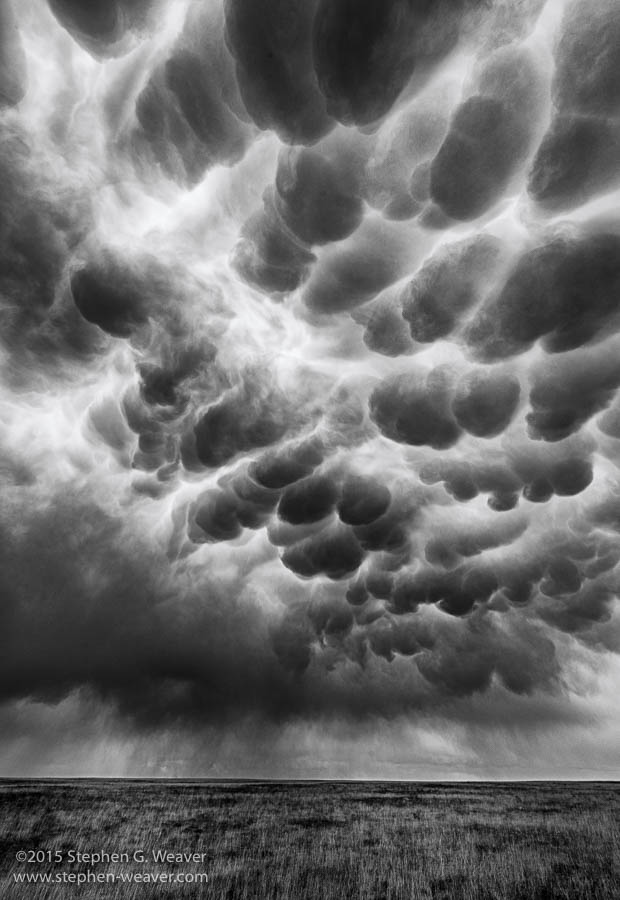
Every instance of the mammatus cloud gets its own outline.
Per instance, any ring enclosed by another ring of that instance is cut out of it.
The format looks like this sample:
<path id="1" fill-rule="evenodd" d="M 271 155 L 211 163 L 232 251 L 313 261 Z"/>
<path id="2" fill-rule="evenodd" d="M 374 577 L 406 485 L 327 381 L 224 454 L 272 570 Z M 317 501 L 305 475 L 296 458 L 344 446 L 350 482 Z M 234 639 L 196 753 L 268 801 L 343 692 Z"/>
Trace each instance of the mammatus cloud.
<path id="1" fill-rule="evenodd" d="M 616 772 L 617 723 L 610 698 L 618 664 L 619 467 L 620 223 L 617 215 L 620 10 L 609 0 L 586 7 L 574 0 L 375 2 L 340 0 L 279 4 L 266 0 L 121 0 L 117 2 L 3 2 L 0 6 L 0 241 L 0 483 L 0 697 L 5 769 L 57 773 L 59 757 L 70 755 L 78 772 L 190 774 L 520 775 Z M 575 752 L 553 760 L 553 735 L 573 734 Z M 48 757 L 42 734 L 52 721 L 67 724 L 72 750 L 57 727 Z M 597 721 L 603 749 L 593 755 L 584 731 Z"/>

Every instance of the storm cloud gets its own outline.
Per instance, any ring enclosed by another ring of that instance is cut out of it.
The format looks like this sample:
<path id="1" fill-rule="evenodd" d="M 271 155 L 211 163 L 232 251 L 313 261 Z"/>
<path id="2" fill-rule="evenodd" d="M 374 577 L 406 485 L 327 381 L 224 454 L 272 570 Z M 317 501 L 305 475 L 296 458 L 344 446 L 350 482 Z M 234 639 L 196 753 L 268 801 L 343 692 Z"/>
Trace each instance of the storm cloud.
<path id="1" fill-rule="evenodd" d="M 449 762 L 465 772 L 490 772 L 494 735 L 520 736 L 505 757 L 535 775 L 535 729 L 585 728 L 595 715 L 607 742 L 616 726 L 607 683 L 617 673 L 620 503 L 620 221 L 617 215 L 620 18 L 615 3 L 392 0 L 388 2 L 233 0 L 117 0 L 113 2 L 0 2 L 0 244 L 0 721 L 7 723 L 0 758 L 23 739 L 39 760 L 51 716 L 73 722 L 76 768 L 83 734 L 149 748 L 144 773 L 158 772 L 173 733 L 184 747 L 178 774 L 203 774 L 199 748 L 207 733 L 221 749 L 213 772 L 236 775 L 225 749 L 233 742 L 244 773 L 264 772 L 257 747 L 274 747 L 270 771 L 304 775 L 307 754 L 338 753 L 357 735 L 367 746 L 389 732 L 415 778 L 406 738 L 412 728 L 450 746 Z"/>

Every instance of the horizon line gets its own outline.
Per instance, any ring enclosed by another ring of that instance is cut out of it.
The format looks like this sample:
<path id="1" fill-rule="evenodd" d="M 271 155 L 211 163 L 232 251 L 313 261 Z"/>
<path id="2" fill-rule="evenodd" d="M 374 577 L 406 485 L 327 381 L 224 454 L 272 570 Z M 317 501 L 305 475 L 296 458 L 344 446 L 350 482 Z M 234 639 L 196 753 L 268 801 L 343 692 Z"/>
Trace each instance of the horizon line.
<path id="1" fill-rule="evenodd" d="M 501 779 L 495 778 L 473 779 L 357 778 L 275 778 L 223 777 L 161 776 L 99 776 L 95 775 L 67 776 L 0 776 L 0 782 L 117 782 L 184 783 L 225 784 L 229 783 L 242 784 L 409 784 L 432 785 L 547 784 L 620 784 L 620 778 L 569 778 L 515 778 Z"/>

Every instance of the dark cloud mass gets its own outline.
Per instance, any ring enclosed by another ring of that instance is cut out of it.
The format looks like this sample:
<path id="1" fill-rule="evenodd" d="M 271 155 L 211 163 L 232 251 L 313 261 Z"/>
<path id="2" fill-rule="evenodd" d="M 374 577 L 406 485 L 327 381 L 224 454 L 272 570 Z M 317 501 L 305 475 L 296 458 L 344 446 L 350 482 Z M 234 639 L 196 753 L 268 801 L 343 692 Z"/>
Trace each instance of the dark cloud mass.
<path id="1" fill-rule="evenodd" d="M 449 132 L 431 166 L 431 196 L 448 216 L 462 221 L 477 218 L 499 200 L 513 175 L 524 160 L 530 147 L 541 105 L 539 76 L 534 59 L 529 52 L 510 49 L 498 51 L 489 61 L 478 78 L 478 92 L 465 100 L 454 113 Z"/>
<path id="2" fill-rule="evenodd" d="M 531 410 L 527 417 L 528 425 L 533 437 L 555 441 L 561 440 L 578 431 L 581 426 L 611 403 L 620 384 L 620 369 L 616 355 L 617 347 L 607 348 L 603 346 L 588 352 L 577 352 L 557 357 L 551 363 L 535 372 L 530 394 Z"/>
<path id="3" fill-rule="evenodd" d="M 350 531 L 340 528 L 334 528 L 317 534 L 286 549 L 282 557 L 282 562 L 295 573 L 303 577 L 311 577 L 324 574 L 331 579 L 341 579 L 354 573 L 363 561 L 364 553 L 359 543 Z"/>
<path id="4" fill-rule="evenodd" d="M 620 136 L 617 125 L 613 120 L 586 115 L 558 115 L 554 119 L 539 148 L 533 163 L 527 186 L 532 197 L 543 206 L 552 210 L 565 210 L 581 205 L 593 196 L 614 185 L 619 176 L 618 155 Z"/>
<path id="5" fill-rule="evenodd" d="M 328 515 L 334 507 L 337 496 L 337 492 L 335 486 L 330 479 L 324 476 L 315 476 L 295 483 L 284 490 L 278 505 L 278 514 L 280 518 L 292 524 L 300 524 L 318 521 Z"/>
<path id="6" fill-rule="evenodd" d="M 615 182 L 618 177 L 618 131 L 616 119 L 620 104 L 620 78 L 618 74 L 620 59 L 620 14 L 616 3 L 605 0 L 592 6 L 588 11 L 578 2 L 568 3 L 564 14 L 563 31 L 555 52 L 556 64 L 552 88 L 553 100 L 557 113 L 538 151 L 530 177 L 530 193 L 540 204 L 553 209 L 567 209 L 580 205 Z"/>
<path id="7" fill-rule="evenodd" d="M 459 383 L 452 407 L 456 420 L 462 428 L 479 437 L 493 437 L 505 431 L 513 416 L 520 397 L 520 384 L 516 377 L 505 374 L 490 374 L 481 369 L 470 373 Z"/>
<path id="8" fill-rule="evenodd" d="M 314 52 L 319 83 L 327 99 L 329 111 L 343 123 L 368 124 L 387 113 L 417 68 L 427 68 L 447 54 L 457 42 L 459 19 L 463 3 L 459 0 L 452 2 L 421 0 L 392 0 L 379 4 L 366 0 L 359 2 L 352 0 L 320 0 L 314 26 Z"/>
<path id="9" fill-rule="evenodd" d="M 393 440 L 413 445 L 428 445 L 436 449 L 443 449 L 451 446 L 458 440 L 459 430 L 449 405 L 450 384 L 447 373 L 439 371 L 425 375 L 421 373 L 406 374 L 384 382 L 372 395 L 370 403 L 371 415 L 385 435 Z"/>
<path id="10" fill-rule="evenodd" d="M 86 266 L 75 273 L 71 280 L 71 289 L 74 301 L 82 316 L 88 321 L 97 325 L 108 334 L 119 337 L 129 337 L 133 331 L 146 323 L 149 315 L 147 286 L 140 283 L 140 277 L 136 278 L 129 268 L 113 259 L 104 259 L 99 262 Z"/>
<path id="11" fill-rule="evenodd" d="M 287 143 L 312 144 L 330 130 L 332 123 L 326 109 L 325 99 L 319 90 L 313 65 L 312 44 L 312 25 L 316 4 L 315 0 L 295 0 L 287 5 L 285 15 L 280 5 L 269 0 L 225 0 L 227 42 L 235 58 L 240 91 L 247 109 L 259 128 L 272 129 Z"/>
<path id="12" fill-rule="evenodd" d="M 580 237 L 565 235 L 553 236 L 536 248 L 525 253 L 518 261 L 501 290 L 484 304 L 474 318 L 468 330 L 468 339 L 476 355 L 487 361 L 505 358 L 523 352 L 539 339 L 548 353 L 559 353 L 575 349 L 604 334 L 616 311 L 618 290 L 620 286 L 620 237 L 614 233 L 597 233 Z"/>
<path id="13" fill-rule="evenodd" d="M 287 432 L 292 416 L 284 398 L 271 391 L 268 386 L 261 390 L 250 374 L 246 383 L 238 388 L 233 388 L 229 394 L 209 408 L 200 419 L 194 429 L 196 452 L 199 459 L 205 466 L 216 467 L 230 460 L 239 452 L 276 443 Z"/>
<path id="14" fill-rule="evenodd" d="M 289 151 L 280 156 L 276 180 L 277 200 L 283 219 L 300 240 L 308 244 L 325 244 L 348 237 L 361 223 L 363 212 L 362 202 L 356 191 L 356 186 L 347 168 L 341 164 L 335 165 L 315 151 L 303 150 L 297 153 Z"/>
<path id="15" fill-rule="evenodd" d="M 343 486 L 342 496 L 338 506 L 338 513 L 341 521 L 350 525 L 365 526 L 376 520 L 386 512 L 390 504 L 391 498 L 389 489 L 383 485 L 370 479 L 354 475 L 348 477 Z"/>
<path id="16" fill-rule="evenodd" d="M 424 343 L 429 343 L 449 335 L 469 308 L 480 300 L 488 280 L 501 259 L 501 245 L 496 239 L 482 235 L 472 239 L 443 247 L 426 262 L 404 290 L 402 298 L 402 315 L 409 324 L 412 339 Z"/>
<path id="17" fill-rule="evenodd" d="M 316 258 L 307 246 L 298 240 L 279 215 L 273 205 L 271 197 L 267 195 L 263 209 L 249 218 L 241 231 L 240 239 L 235 249 L 234 264 L 240 275 L 252 285 L 267 293 L 289 293 L 299 287 L 307 277 L 310 266 Z"/>
<path id="18" fill-rule="evenodd" d="M 152 176 L 153 167 L 160 168 L 182 185 L 192 186 L 200 181 L 211 167 L 218 164 L 233 165 L 242 159 L 250 142 L 251 130 L 235 77 L 234 62 L 226 45 L 223 16 L 195 6 L 190 11 L 184 28 L 168 58 L 156 66 L 135 101 L 136 127 L 132 137 L 135 164 L 147 182 Z"/>
<path id="19" fill-rule="evenodd" d="M 262 773 L 261 747 L 270 746 L 270 771 L 306 775 L 306 760 L 359 757 L 372 758 L 392 740 L 408 776 L 417 777 L 417 754 L 438 746 L 435 774 L 480 774 L 497 735 L 527 775 L 537 751 L 529 737 L 540 724 L 552 735 L 596 721 L 605 742 L 618 732 L 609 686 L 617 673 L 620 504 L 620 233 L 619 216 L 620 6 L 613 0 L 479 0 L 209 0 L 22 0 L 0 1 L 0 488 L 0 721 L 9 723 L 0 750 L 19 744 L 26 709 L 37 735 L 72 708 L 98 740 L 111 734 L 148 751 L 147 775 L 165 773 L 170 734 L 178 745 L 178 774 L 238 774 L 229 742 L 242 744 L 243 773 Z M 197 764 L 205 734 L 214 735 L 216 761 Z M 583 751 L 569 749 L 566 757 L 582 766 Z"/>
<path id="20" fill-rule="evenodd" d="M 123 41 L 129 31 L 144 29 L 149 21 L 149 13 L 159 0 L 49 0 L 50 7 L 58 19 L 76 40 L 95 55 L 104 55 L 126 52 Z"/>
<path id="21" fill-rule="evenodd" d="M 348 240 L 330 246 L 323 251 L 304 289 L 304 301 L 310 309 L 318 313 L 331 314 L 352 310 L 377 297 L 383 290 L 396 282 L 405 270 L 409 246 L 405 238 L 383 223 L 373 219 Z"/>

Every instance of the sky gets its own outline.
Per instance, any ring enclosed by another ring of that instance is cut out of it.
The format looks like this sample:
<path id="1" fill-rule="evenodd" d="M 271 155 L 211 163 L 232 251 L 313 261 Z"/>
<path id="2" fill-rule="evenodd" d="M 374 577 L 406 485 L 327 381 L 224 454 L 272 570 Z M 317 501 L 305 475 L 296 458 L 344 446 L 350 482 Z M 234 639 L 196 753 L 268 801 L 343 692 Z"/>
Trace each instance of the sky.
<path id="1" fill-rule="evenodd" d="M 0 0 L 0 776 L 455 779 L 620 778 L 620 470 L 620 7 L 615 0 L 289 0 Z"/>

